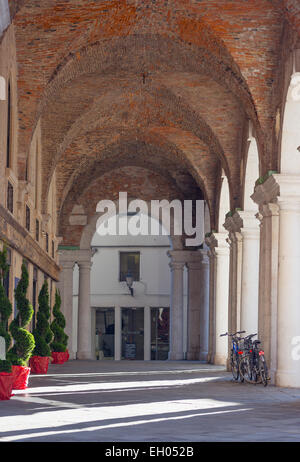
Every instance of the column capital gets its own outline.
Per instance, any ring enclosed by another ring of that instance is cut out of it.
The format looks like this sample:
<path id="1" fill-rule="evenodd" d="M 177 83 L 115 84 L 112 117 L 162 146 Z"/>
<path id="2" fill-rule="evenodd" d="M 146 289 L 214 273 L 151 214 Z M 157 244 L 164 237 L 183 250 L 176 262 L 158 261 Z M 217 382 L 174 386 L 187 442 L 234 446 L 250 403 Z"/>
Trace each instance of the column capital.
<path id="1" fill-rule="evenodd" d="M 171 271 L 178 270 L 182 270 L 182 272 L 185 265 L 185 262 L 176 261 L 172 261 L 169 264 L 170 269 L 171 267 Z"/>
<path id="2" fill-rule="evenodd" d="M 279 205 L 276 203 L 269 203 L 265 204 L 262 204 L 260 208 L 260 212 L 262 216 L 262 218 L 267 217 L 274 216 L 278 216 L 279 214 Z"/>
<path id="3" fill-rule="evenodd" d="M 274 174 L 269 177 L 264 183 L 255 187 L 254 193 L 251 197 L 253 201 L 259 205 L 259 206 L 271 203 L 278 203 L 281 208 L 289 208 L 287 204 L 293 205 L 292 204 L 296 205 L 296 210 L 299 206 L 300 202 L 300 175 L 295 175 L 280 173 L 282 174 Z"/>
<path id="4" fill-rule="evenodd" d="M 222 252 L 220 251 L 229 252 L 229 245 L 227 241 L 228 237 L 228 233 L 213 233 L 207 238 L 206 239 L 206 243 L 214 254 Z"/>
<path id="5" fill-rule="evenodd" d="M 69 261 L 61 260 L 60 259 L 59 264 L 61 268 L 61 270 L 73 269 L 71 270 L 73 270 L 75 263 L 75 261 Z"/>
<path id="6" fill-rule="evenodd" d="M 236 211 L 234 215 L 233 214 L 233 218 L 236 224 L 236 226 L 240 228 L 240 232 L 244 239 L 245 238 L 250 238 L 257 239 L 259 235 L 259 225 L 260 225 L 259 221 L 253 211 Z"/>
<path id="7" fill-rule="evenodd" d="M 79 267 L 80 270 L 85 269 L 91 269 L 92 263 L 92 261 L 91 260 L 88 260 L 84 261 L 78 261 L 77 263 Z"/>
<path id="8" fill-rule="evenodd" d="M 170 250 L 172 251 L 167 251 L 167 255 L 171 258 L 171 263 L 179 263 L 185 265 L 186 262 L 188 258 L 188 256 L 191 252 L 192 251 L 180 250 Z"/>

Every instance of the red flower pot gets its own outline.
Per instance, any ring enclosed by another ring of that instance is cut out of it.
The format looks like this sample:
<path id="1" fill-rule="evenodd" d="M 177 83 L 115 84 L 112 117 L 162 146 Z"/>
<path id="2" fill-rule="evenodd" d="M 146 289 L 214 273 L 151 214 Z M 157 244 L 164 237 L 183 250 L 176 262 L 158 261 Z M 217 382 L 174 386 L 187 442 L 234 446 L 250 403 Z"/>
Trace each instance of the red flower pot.
<path id="1" fill-rule="evenodd" d="M 70 356 L 68 350 L 68 348 L 65 353 L 66 358 L 65 361 L 68 361 Z"/>
<path id="2" fill-rule="evenodd" d="M 33 356 L 30 358 L 30 362 L 31 372 L 34 374 L 46 374 L 48 370 L 49 362 L 49 357 Z"/>
<path id="3" fill-rule="evenodd" d="M 52 356 L 53 360 L 52 359 L 52 364 L 62 364 L 67 360 L 66 357 L 66 353 L 64 352 L 52 352 Z"/>
<path id="4" fill-rule="evenodd" d="M 0 400 L 9 400 L 12 395 L 12 393 L 14 377 L 12 373 L 1 372 L 0 375 Z"/>
<path id="5" fill-rule="evenodd" d="M 30 372 L 30 367 L 13 365 L 12 367 L 13 383 L 13 389 L 26 389 L 28 385 L 28 383 Z"/>

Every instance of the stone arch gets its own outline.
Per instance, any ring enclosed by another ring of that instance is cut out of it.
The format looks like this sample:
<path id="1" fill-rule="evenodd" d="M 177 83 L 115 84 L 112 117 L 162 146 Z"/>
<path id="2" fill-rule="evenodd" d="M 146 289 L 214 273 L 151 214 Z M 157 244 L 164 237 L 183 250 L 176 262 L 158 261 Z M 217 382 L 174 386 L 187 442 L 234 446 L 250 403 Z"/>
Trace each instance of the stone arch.
<path id="1" fill-rule="evenodd" d="M 222 145 L 216 134 L 204 119 L 204 118 L 196 114 L 191 110 L 186 102 L 179 98 L 167 89 L 150 89 L 149 93 L 155 100 L 159 98 L 159 103 L 169 115 L 169 120 L 163 120 L 163 126 L 159 130 L 160 132 L 156 138 L 165 139 L 169 138 L 178 131 L 185 132 L 190 132 L 191 142 L 193 138 L 199 138 L 199 142 L 205 143 L 209 148 L 212 156 L 219 158 L 223 168 L 228 176 L 230 175 L 229 170 L 229 159 L 226 158 Z M 116 131 L 122 134 L 125 130 L 132 133 L 133 138 L 140 138 L 144 136 L 140 131 L 151 132 L 151 137 L 155 137 L 155 128 L 158 132 L 157 122 L 153 127 L 141 127 L 134 130 L 129 123 L 123 127 L 115 127 L 107 125 L 107 120 L 99 118 L 98 102 L 95 108 L 88 108 L 74 124 L 70 127 L 69 131 L 65 134 L 63 142 L 59 144 L 56 153 L 48 152 L 43 153 L 50 159 L 47 164 L 47 159 L 44 160 L 46 167 L 47 175 L 43 190 L 43 194 L 44 202 L 52 175 L 59 159 L 63 156 L 74 140 L 78 139 L 86 134 L 86 128 L 88 125 L 90 130 L 99 130 L 100 126 L 102 132 L 109 129 L 109 132 Z M 153 111 L 157 111 L 156 107 Z M 170 125 L 169 129 L 167 125 Z"/>
<path id="2" fill-rule="evenodd" d="M 169 171 L 175 168 L 180 169 L 189 173 L 196 183 L 200 187 L 205 199 L 209 202 L 212 210 L 213 208 L 211 203 L 215 194 L 208 181 L 210 175 L 215 175 L 216 171 L 206 170 L 207 179 L 201 169 L 197 170 L 190 160 L 186 158 L 183 152 L 162 136 L 155 135 L 149 138 L 137 133 L 137 141 L 132 144 L 129 142 L 135 138 L 131 136 L 123 138 L 118 142 L 105 147 L 100 157 L 99 152 L 96 159 L 88 158 L 85 165 L 80 164 L 77 170 L 72 174 L 64 192 L 59 209 L 62 213 L 62 208 L 69 195 L 72 195 L 75 187 L 82 192 L 86 186 L 80 183 L 86 177 L 82 174 L 83 168 L 86 173 L 92 175 L 92 181 L 107 172 L 113 170 L 117 166 L 112 162 L 116 158 L 118 166 L 135 165 L 143 167 L 155 171 L 162 170 L 167 177 L 171 176 Z M 128 156 L 132 152 L 138 152 L 140 148 L 141 152 L 145 151 L 145 157 Z M 160 165 L 152 161 L 151 157 L 156 158 L 158 155 L 161 160 Z M 206 161 L 204 155 L 202 160 Z"/>
<path id="3" fill-rule="evenodd" d="M 97 223 L 102 214 L 97 211 L 85 226 L 83 230 L 80 242 L 80 250 L 86 250 L 90 249 L 91 244 L 92 240 L 97 228 Z M 170 242 L 170 246 L 172 250 L 182 250 L 183 246 L 181 237 L 172 234 L 169 236 Z M 160 218 L 158 217 L 158 221 L 162 224 Z M 118 215 L 118 210 L 116 206 L 117 213 Z M 151 214 L 148 215 L 151 217 Z M 157 219 L 157 217 L 153 218 Z"/>

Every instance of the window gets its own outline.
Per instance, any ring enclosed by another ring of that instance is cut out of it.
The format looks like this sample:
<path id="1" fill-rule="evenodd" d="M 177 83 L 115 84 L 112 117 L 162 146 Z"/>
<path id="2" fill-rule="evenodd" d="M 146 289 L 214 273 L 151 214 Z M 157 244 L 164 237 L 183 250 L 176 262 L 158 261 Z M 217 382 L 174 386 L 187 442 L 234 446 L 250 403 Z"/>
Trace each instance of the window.
<path id="1" fill-rule="evenodd" d="M 26 204 L 26 227 L 27 231 L 30 231 L 30 209 Z"/>
<path id="2" fill-rule="evenodd" d="M 8 181 L 7 192 L 7 208 L 12 214 L 13 212 L 13 203 L 14 199 L 13 195 L 14 193 L 12 184 L 9 182 Z"/>
<path id="3" fill-rule="evenodd" d="M 8 97 L 7 116 L 7 144 L 6 163 L 6 167 L 9 168 L 11 167 L 11 92 L 10 81 L 8 84 Z"/>
<path id="4" fill-rule="evenodd" d="M 52 241 L 52 258 L 56 257 L 55 256 L 55 244 L 53 240 Z"/>
<path id="5" fill-rule="evenodd" d="M 39 241 L 40 228 L 39 224 L 39 220 L 36 219 L 36 241 Z"/>
<path id="6" fill-rule="evenodd" d="M 10 272 L 11 264 L 12 260 L 11 251 L 10 249 L 7 249 L 7 255 L 6 262 L 8 265 L 8 270 L 3 281 L 3 284 L 6 296 L 9 297 L 10 278 Z"/>
<path id="7" fill-rule="evenodd" d="M 135 281 L 139 281 L 140 277 L 140 252 L 121 252 L 120 255 L 120 281 L 126 281 L 126 276 L 130 273 Z"/>
<path id="8" fill-rule="evenodd" d="M 47 232 L 45 236 L 46 240 L 46 252 L 49 252 L 49 236 Z"/>

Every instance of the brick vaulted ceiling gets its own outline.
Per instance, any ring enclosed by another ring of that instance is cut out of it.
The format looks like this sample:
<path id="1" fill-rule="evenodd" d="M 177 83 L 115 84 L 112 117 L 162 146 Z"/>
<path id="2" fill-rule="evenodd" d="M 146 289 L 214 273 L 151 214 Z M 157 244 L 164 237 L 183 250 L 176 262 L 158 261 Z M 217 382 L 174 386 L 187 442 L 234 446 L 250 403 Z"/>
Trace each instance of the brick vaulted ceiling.
<path id="1" fill-rule="evenodd" d="M 178 178 L 188 178 L 189 186 L 186 191 L 200 189 L 210 205 L 212 224 L 216 221 L 216 206 L 222 168 L 227 173 L 231 191 L 231 207 L 241 205 L 242 173 L 248 119 L 252 121 L 258 141 L 261 173 L 276 167 L 278 148 L 275 133 L 275 116 L 282 99 L 283 78 L 280 68 L 284 47 L 292 42 L 300 29 L 300 8 L 298 0 L 109 0 L 104 1 L 78 0 L 20 0 L 10 2 L 16 38 L 18 68 L 19 158 L 19 177 L 24 175 L 31 138 L 39 121 L 42 129 L 43 202 L 45 208 L 52 175 L 56 171 L 59 214 L 65 213 L 86 196 L 88 187 L 104 175 L 125 168 L 148 169 L 155 178 L 165 177 L 164 189 L 168 183 L 181 194 L 184 190 Z"/>

